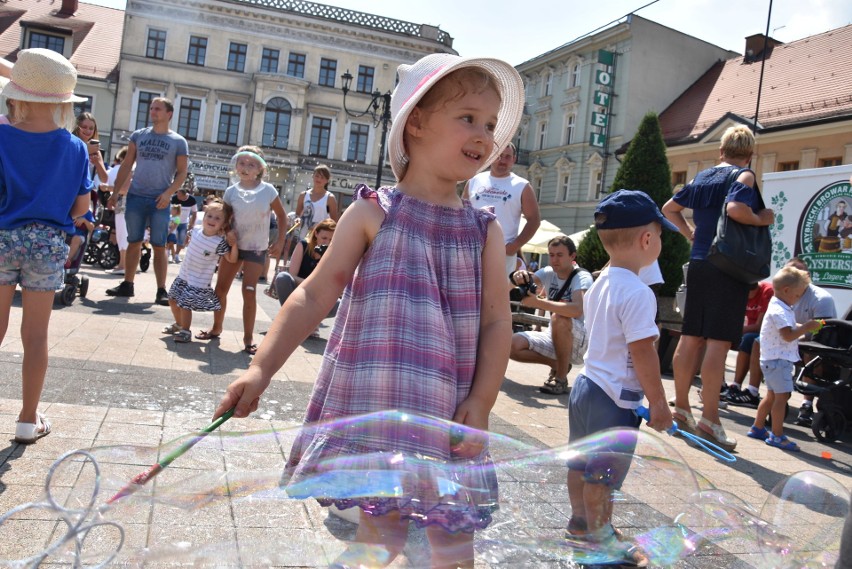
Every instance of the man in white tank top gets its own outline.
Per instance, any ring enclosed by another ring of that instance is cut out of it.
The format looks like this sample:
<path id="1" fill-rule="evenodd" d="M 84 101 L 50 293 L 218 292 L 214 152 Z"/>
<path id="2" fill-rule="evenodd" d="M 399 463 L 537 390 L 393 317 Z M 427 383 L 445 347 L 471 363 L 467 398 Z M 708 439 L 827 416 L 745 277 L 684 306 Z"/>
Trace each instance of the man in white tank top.
<path id="1" fill-rule="evenodd" d="M 506 271 L 507 277 L 514 271 L 517 253 L 532 237 L 540 226 L 540 210 L 533 190 L 529 181 L 511 172 L 516 160 L 516 150 L 513 144 L 509 144 L 492 165 L 489 172 L 480 173 L 466 183 L 463 197 L 470 200 L 473 206 L 479 208 L 492 206 L 503 231 L 506 247 Z M 522 213 L 527 222 L 523 230 L 518 232 Z"/>

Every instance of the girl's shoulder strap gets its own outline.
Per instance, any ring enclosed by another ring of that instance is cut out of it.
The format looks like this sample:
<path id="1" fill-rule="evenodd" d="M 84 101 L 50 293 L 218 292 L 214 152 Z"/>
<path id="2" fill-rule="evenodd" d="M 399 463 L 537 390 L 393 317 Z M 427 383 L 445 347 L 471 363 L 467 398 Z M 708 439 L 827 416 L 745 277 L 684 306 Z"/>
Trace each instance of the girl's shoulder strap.
<path id="1" fill-rule="evenodd" d="M 386 213 L 389 211 L 392 204 L 394 194 L 397 193 L 395 187 L 381 187 L 375 190 L 364 184 L 357 185 L 353 194 L 353 200 L 364 199 L 373 201 Z"/>

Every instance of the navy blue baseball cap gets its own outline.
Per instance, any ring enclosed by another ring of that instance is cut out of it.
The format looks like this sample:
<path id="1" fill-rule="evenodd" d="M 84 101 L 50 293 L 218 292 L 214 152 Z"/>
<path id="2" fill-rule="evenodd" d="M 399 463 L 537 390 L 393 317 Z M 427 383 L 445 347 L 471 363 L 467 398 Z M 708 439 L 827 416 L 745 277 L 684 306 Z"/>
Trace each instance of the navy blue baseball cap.
<path id="1" fill-rule="evenodd" d="M 643 226 L 655 221 L 660 223 L 664 229 L 677 232 L 678 228 L 663 215 L 653 200 L 644 191 L 621 189 L 604 197 L 599 203 L 595 210 L 596 221 L 595 225 L 597 229 L 617 229 Z"/>

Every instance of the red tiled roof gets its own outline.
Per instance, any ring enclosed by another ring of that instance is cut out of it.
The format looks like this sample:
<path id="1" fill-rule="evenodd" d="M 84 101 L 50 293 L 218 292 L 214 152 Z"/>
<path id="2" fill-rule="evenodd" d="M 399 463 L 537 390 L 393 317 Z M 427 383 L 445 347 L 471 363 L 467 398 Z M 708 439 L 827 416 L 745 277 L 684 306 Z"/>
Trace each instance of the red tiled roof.
<path id="1" fill-rule="evenodd" d="M 43 28 L 61 29 L 72 33 L 73 40 L 73 52 L 70 60 L 76 67 L 80 76 L 98 79 L 103 79 L 118 70 L 125 11 L 80 2 L 77 10 L 73 16 L 57 15 L 62 5 L 61 1 L 31 0 L 16 0 L 12 2 L 0 5 L 0 56 L 15 62 L 21 43 L 21 21 L 31 23 Z"/>
<path id="2" fill-rule="evenodd" d="M 787 44 L 776 45 L 766 59 L 758 120 L 762 128 L 780 127 L 827 118 L 852 115 L 852 25 L 843 27 Z M 760 59 L 750 63 L 745 62 L 743 56 L 714 65 L 659 116 L 664 138 L 669 144 L 698 139 L 728 113 L 752 120 L 756 106 L 761 67 Z"/>

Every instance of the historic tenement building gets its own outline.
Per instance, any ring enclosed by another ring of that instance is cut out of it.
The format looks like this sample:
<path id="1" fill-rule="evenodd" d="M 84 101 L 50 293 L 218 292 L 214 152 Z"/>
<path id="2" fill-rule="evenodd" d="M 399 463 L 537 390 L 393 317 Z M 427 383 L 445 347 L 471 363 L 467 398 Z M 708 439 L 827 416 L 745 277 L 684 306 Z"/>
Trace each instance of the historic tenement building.
<path id="1" fill-rule="evenodd" d="M 201 191 L 222 190 L 228 185 L 228 162 L 238 145 L 253 144 L 262 147 L 271 166 L 270 181 L 278 187 L 288 208 L 295 206 L 295 195 L 309 186 L 315 164 L 328 163 L 333 173 L 331 188 L 345 206 L 356 183 L 375 184 L 382 126 L 370 117 L 352 118 L 343 109 L 342 75 L 348 71 L 352 78 L 346 105 L 351 112 L 366 110 L 374 92 L 386 93 L 394 88 L 397 66 L 436 52 L 454 53 L 451 36 L 438 28 L 304 1 L 269 0 L 127 0 L 112 154 L 133 131 L 147 125 L 147 106 L 156 96 L 167 96 L 176 104 L 172 128 L 189 140 L 191 167 Z M 389 166 L 383 171 L 383 184 L 394 182 Z"/>
<path id="2" fill-rule="evenodd" d="M 746 38 L 745 55 L 716 64 L 668 107 L 660 117 L 675 186 L 691 180 L 698 171 L 717 164 L 719 160 L 718 146 L 722 133 L 733 124 L 745 124 L 755 129 L 757 139 L 756 154 L 751 164 L 760 181 L 764 173 L 852 164 L 852 24 L 785 44 L 758 34 Z"/>
<path id="3" fill-rule="evenodd" d="M 71 0 L 15 0 L 0 3 L 0 56 L 15 63 L 19 50 L 30 48 L 47 48 L 62 54 L 76 67 L 78 74 L 76 93 L 87 98 L 86 102 L 74 104 L 76 113 L 87 111 L 93 113 L 98 123 L 100 140 L 104 149 L 109 147 L 119 63 L 124 11 Z"/>
<path id="4" fill-rule="evenodd" d="M 526 83 L 526 109 L 518 142 L 521 152 L 518 171 L 529 178 L 537 194 L 543 217 L 569 234 L 587 228 L 591 222 L 594 207 L 603 191 L 608 191 L 618 167 L 617 154 L 633 136 L 643 116 L 649 111 L 660 113 L 717 62 L 727 60 L 736 54 L 635 15 L 631 15 L 607 29 L 572 41 L 517 66 Z"/>

